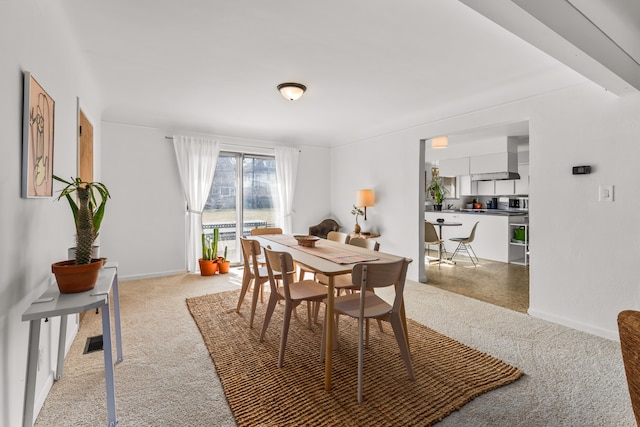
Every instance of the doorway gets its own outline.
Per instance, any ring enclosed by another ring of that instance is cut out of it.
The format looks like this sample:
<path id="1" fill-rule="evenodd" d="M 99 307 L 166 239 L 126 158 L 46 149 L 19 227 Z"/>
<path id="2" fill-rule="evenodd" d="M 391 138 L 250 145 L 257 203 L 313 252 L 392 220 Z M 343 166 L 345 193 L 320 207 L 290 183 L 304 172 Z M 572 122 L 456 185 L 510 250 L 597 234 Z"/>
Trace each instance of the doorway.
<path id="1" fill-rule="evenodd" d="M 472 207 L 475 197 L 480 201 L 496 200 L 511 210 L 511 200 L 528 200 L 529 152 L 528 121 L 501 124 L 449 134 L 447 149 L 433 150 L 430 139 L 422 139 L 421 173 L 426 188 L 431 168 L 436 167 L 439 172 L 455 170 L 450 176 L 456 176 L 456 191 L 449 191 L 442 205 L 451 208 L 450 213 L 445 213 L 441 216 L 426 215 L 432 222 L 437 218 L 462 218 L 458 221 L 463 223 L 469 212 L 464 211 Z M 425 283 L 429 285 L 523 313 L 528 313 L 530 292 L 529 279 L 529 266 L 516 264 L 517 254 L 521 255 L 523 247 L 528 259 L 528 247 L 513 242 L 513 225 L 509 219 L 509 229 L 495 227 L 496 221 L 492 220 L 489 235 L 485 234 L 482 241 L 488 259 L 483 259 L 483 253 L 479 251 L 480 265 L 475 267 L 467 256 L 456 256 L 456 264 L 429 264 L 429 256 L 438 258 L 437 252 L 425 253 L 424 270 Z M 472 171 L 472 158 L 511 151 L 515 139 L 517 143 L 518 171 L 528 180 L 525 187 L 517 180 L 489 181 L 492 187 L 471 181 L 470 175 L 477 172 Z M 420 196 L 425 200 L 421 205 L 421 222 L 426 219 L 425 212 L 432 210 L 433 201 L 421 187 Z M 472 215 L 481 219 L 483 215 L 501 215 L 496 211 L 487 211 L 488 201 L 482 215 Z M 448 251 L 452 243 L 445 237 Z M 508 212 L 509 218 L 518 213 Z M 505 244 L 509 247 L 505 254 Z M 466 172 L 460 172 L 466 166 Z M 460 160 L 467 158 L 467 163 Z M 462 237 L 454 235 L 447 237 Z"/>

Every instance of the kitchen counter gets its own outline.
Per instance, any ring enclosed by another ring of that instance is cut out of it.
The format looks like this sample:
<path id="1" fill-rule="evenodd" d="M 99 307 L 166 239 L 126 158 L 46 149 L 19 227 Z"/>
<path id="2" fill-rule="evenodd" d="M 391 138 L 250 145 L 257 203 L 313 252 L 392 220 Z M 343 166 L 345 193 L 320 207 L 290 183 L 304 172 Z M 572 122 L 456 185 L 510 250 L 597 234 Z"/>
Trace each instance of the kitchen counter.
<path id="1" fill-rule="evenodd" d="M 457 242 L 448 240 L 455 237 L 468 237 L 475 222 L 479 222 L 476 232 L 474 241 L 472 245 L 475 252 L 479 258 L 509 263 L 509 256 L 510 242 L 513 235 L 513 227 L 518 223 L 526 224 L 526 211 L 489 209 L 477 211 L 425 211 L 425 220 L 434 223 L 440 218 L 448 222 L 455 222 L 463 224 L 458 227 L 443 227 L 443 238 L 447 252 L 452 253 L 456 248 Z"/>
<path id="2" fill-rule="evenodd" d="M 519 216 L 528 215 L 528 211 L 522 210 L 516 210 L 494 209 L 462 209 L 458 210 L 443 210 L 440 212 L 447 213 L 474 214 L 504 216 Z M 436 213 L 439 211 L 426 211 Z"/>

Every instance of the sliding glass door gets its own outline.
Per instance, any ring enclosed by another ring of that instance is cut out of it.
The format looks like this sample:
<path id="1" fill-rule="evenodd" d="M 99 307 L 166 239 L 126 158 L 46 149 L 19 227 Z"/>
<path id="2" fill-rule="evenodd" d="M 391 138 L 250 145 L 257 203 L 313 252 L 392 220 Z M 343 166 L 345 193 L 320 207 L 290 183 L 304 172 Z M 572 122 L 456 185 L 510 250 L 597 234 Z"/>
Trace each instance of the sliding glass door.
<path id="1" fill-rule="evenodd" d="M 225 152 L 221 152 L 217 162 L 213 184 L 203 214 L 203 226 L 205 233 L 213 233 L 213 228 L 218 228 L 220 233 L 219 246 L 219 253 L 221 257 L 226 246 L 227 250 L 227 258 L 233 263 L 238 263 L 242 261 L 241 251 L 239 239 L 243 235 L 249 235 L 252 228 L 261 227 L 280 227 L 275 166 L 275 157 Z"/>

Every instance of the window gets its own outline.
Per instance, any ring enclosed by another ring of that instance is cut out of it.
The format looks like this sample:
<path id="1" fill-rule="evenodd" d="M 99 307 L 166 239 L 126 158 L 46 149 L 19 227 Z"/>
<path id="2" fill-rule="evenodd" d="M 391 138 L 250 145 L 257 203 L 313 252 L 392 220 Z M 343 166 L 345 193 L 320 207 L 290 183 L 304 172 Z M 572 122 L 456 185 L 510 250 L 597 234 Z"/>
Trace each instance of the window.
<path id="1" fill-rule="evenodd" d="M 227 258 L 233 263 L 241 262 L 241 252 L 239 239 L 243 235 L 249 235 L 251 229 L 258 227 L 280 227 L 275 162 L 275 158 L 270 156 L 262 156 L 237 153 L 221 152 L 217 162 L 213 183 L 203 214 L 203 227 L 205 233 L 213 233 L 213 228 L 219 228 L 219 256 L 227 246 Z"/>

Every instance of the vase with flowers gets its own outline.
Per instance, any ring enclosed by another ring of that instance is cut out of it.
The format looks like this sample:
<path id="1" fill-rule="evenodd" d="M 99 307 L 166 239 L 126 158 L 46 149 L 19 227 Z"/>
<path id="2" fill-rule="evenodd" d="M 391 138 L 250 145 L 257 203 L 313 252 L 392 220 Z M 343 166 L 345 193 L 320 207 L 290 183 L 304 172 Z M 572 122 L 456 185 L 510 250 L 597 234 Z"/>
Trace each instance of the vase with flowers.
<path id="1" fill-rule="evenodd" d="M 355 216 L 355 220 L 354 233 L 356 234 L 360 234 L 361 230 L 361 228 L 359 224 L 358 223 L 358 216 L 362 216 L 364 215 L 364 211 L 360 208 L 353 205 L 353 210 L 352 208 L 351 214 Z"/>

